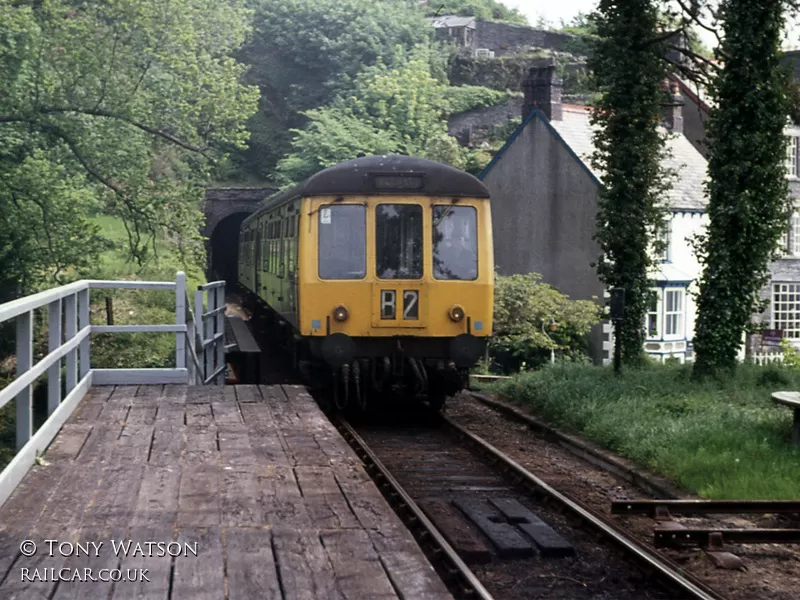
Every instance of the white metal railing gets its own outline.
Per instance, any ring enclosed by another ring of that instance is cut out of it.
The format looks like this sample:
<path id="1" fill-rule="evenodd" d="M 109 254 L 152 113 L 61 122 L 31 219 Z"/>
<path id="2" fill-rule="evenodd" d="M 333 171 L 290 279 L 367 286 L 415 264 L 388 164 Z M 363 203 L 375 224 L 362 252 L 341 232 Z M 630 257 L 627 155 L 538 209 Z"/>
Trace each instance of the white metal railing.
<path id="1" fill-rule="evenodd" d="M 764 365 L 783 362 L 784 357 L 782 352 L 778 351 L 779 352 L 757 352 L 750 355 L 749 360 L 758 365 Z"/>
<path id="2" fill-rule="evenodd" d="M 0 475 L 0 506 L 4 502 L 34 463 L 37 455 L 46 449 L 81 399 L 92 385 L 188 384 L 224 383 L 225 360 L 224 319 L 224 281 L 213 282 L 199 287 L 195 295 L 195 313 L 191 308 L 186 288 L 186 275 L 178 271 L 174 282 L 118 281 L 82 280 L 0 305 L 0 323 L 16 318 L 16 375 L 12 382 L 0 391 L 0 409 L 14 399 L 16 404 L 16 456 Z M 112 369 L 95 369 L 91 368 L 90 337 L 91 333 L 119 333 L 125 332 L 176 333 L 176 368 Z M 174 324 L 123 325 L 90 325 L 90 289 L 120 289 L 175 290 L 176 316 Z M 48 316 L 48 354 L 33 364 L 33 333 L 34 311 L 46 306 Z M 33 383 L 46 372 L 48 380 L 47 419 L 33 436 Z M 62 399 L 61 381 L 62 359 L 65 369 L 65 395 Z M 187 365 L 187 340 L 191 362 Z"/>

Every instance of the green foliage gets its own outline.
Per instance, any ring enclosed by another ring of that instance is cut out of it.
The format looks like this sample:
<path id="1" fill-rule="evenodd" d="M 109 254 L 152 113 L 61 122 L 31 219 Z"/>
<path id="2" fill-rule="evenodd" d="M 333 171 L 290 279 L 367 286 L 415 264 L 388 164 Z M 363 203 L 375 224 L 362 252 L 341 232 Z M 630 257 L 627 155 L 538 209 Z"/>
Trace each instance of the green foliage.
<path id="1" fill-rule="evenodd" d="M 582 434 L 602 446 L 670 479 L 705 498 L 722 499 L 797 499 L 800 495 L 800 453 L 790 443 L 791 412 L 770 402 L 770 394 L 775 390 L 800 387 L 800 372 L 783 370 L 784 381 L 777 383 L 764 375 L 775 371 L 770 367 L 743 364 L 733 376 L 699 382 L 692 379 L 690 365 L 654 365 L 616 377 L 610 368 L 558 364 L 493 386 L 501 396 L 531 409 L 539 417 L 565 430 Z"/>
<path id="2" fill-rule="evenodd" d="M 394 67 L 402 63 L 408 49 L 433 40 L 433 30 L 418 7 L 400 0 L 248 0 L 248 4 L 255 9 L 254 34 L 241 54 L 241 59 L 251 66 L 247 79 L 260 87 L 262 94 L 259 113 L 250 120 L 249 126 L 253 134 L 249 148 L 239 160 L 245 170 L 262 178 L 270 177 L 278 160 L 291 150 L 292 130 L 304 127 L 309 119 L 306 111 L 329 104 L 337 95 L 351 90 L 353 80 L 363 68 L 383 64 Z"/>
<path id="3" fill-rule="evenodd" d="M 595 84 L 601 95 L 592 116 L 592 123 L 598 127 L 594 137 L 596 151 L 592 159 L 593 166 L 603 174 L 603 185 L 600 191 L 596 238 L 603 252 L 597 263 L 598 276 L 608 288 L 622 287 L 625 291 L 625 317 L 618 329 L 615 343 L 620 344 L 622 363 L 632 365 L 642 364 L 644 336 L 643 323 L 650 292 L 650 269 L 654 262 L 651 253 L 657 233 L 664 225 L 666 215 L 662 200 L 669 184 L 662 165 L 665 137 L 658 128 L 662 95 L 660 87 L 665 76 L 662 45 L 657 42 L 658 13 L 654 2 L 638 0 L 601 0 L 594 21 L 599 39 L 588 62 L 595 78 Z"/>
<path id="4" fill-rule="evenodd" d="M 594 302 L 586 300 L 571 300 L 552 286 L 541 282 L 541 275 L 534 273 L 525 275 L 495 276 L 495 287 L 493 336 L 490 342 L 490 349 L 497 363 L 509 372 L 518 371 L 524 363 L 536 367 L 549 359 L 549 350 L 563 350 L 563 357 L 576 358 L 583 353 L 586 337 L 592 326 L 600 322 L 602 309 Z"/>
<path id="5" fill-rule="evenodd" d="M 445 115 L 464 110 L 475 105 L 488 105 L 505 99 L 505 94 L 477 87 L 450 88 L 432 76 L 428 50 L 419 47 L 407 62 L 394 69 L 382 64 L 366 68 L 355 78 L 352 91 L 341 95 L 327 106 L 305 112 L 311 122 L 305 130 L 292 130 L 297 136 L 292 143 L 293 151 L 279 162 L 276 177 L 279 182 L 286 185 L 297 182 L 326 167 L 356 157 L 360 151 L 368 155 L 395 153 L 419 156 L 442 162 L 462 169 L 468 166 L 468 151 L 460 147 L 454 137 L 448 135 Z"/>
<path id="6" fill-rule="evenodd" d="M 516 9 L 509 8 L 497 0 L 429 0 L 426 14 L 430 16 L 437 15 L 450 15 L 473 16 L 481 20 L 491 20 L 506 21 L 524 25 L 528 25 L 526 17 Z"/>
<path id="7" fill-rule="evenodd" d="M 239 83 L 244 69 L 228 56 L 244 41 L 249 15 L 236 1 L 219 3 L 212 0 L 120 0 L 113 2 L 79 2 L 75 0 L 45 0 L 35 3 L 0 3 L 0 205 L 2 224 L 0 254 L 9 257 L 1 288 L 20 295 L 54 279 L 77 277 L 89 270 L 102 247 L 97 230 L 87 223 L 87 210 L 101 210 L 125 219 L 130 251 L 141 263 L 146 261 L 156 235 L 165 229 L 180 238 L 189 256 L 203 253 L 196 228 L 201 218 L 197 206 L 209 169 L 209 160 L 219 156 L 220 147 L 242 147 L 247 138 L 245 120 L 255 110 L 257 91 Z"/>
<path id="8" fill-rule="evenodd" d="M 793 369 L 800 370 L 800 352 L 792 343 L 785 339 L 782 339 L 780 344 L 783 357 L 783 366 Z"/>
<path id="9" fill-rule="evenodd" d="M 743 332 L 755 310 L 757 292 L 768 281 L 768 264 L 774 256 L 787 225 L 790 207 L 784 161 L 786 145 L 784 134 L 789 108 L 785 74 L 779 63 L 781 35 L 785 20 L 785 6 L 782 0 L 754 3 L 743 0 L 731 0 L 722 6 L 721 16 L 725 34 L 719 51 L 725 58 L 724 67 L 711 83 L 709 91 L 713 100 L 706 129 L 709 141 L 709 180 L 707 184 L 709 224 L 706 235 L 698 238 L 697 253 L 704 268 L 697 301 L 698 313 L 694 342 L 697 355 L 695 371 L 697 376 L 734 368 Z"/>

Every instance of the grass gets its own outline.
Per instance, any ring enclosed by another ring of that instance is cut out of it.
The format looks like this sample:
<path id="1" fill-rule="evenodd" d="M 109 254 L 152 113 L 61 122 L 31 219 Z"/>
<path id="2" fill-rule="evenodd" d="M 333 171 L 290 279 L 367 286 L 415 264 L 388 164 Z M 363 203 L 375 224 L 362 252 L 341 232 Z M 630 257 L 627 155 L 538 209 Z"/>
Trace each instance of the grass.
<path id="1" fill-rule="evenodd" d="M 527 408 L 557 427 L 583 435 L 604 447 L 674 481 L 679 485 L 709 499 L 800 499 L 800 451 L 790 444 L 791 409 L 773 405 L 769 395 L 775 390 L 800 390 L 800 372 L 781 367 L 763 367 L 743 363 L 733 377 L 719 381 L 695 382 L 690 379 L 691 365 L 656 365 L 616 377 L 612 369 L 583 365 L 558 365 L 491 385 L 490 389 L 504 399 Z"/>

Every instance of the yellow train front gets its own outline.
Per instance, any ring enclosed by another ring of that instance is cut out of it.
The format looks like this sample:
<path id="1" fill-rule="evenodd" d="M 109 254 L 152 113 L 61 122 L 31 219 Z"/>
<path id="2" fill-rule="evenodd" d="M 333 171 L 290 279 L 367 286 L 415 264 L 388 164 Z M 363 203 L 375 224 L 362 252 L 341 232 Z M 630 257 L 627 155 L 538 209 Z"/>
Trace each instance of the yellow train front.
<path id="1" fill-rule="evenodd" d="M 436 162 L 409 156 L 386 155 L 358 158 L 325 169 L 295 187 L 268 198 L 259 210 L 243 222 L 240 234 L 239 283 L 276 325 L 274 334 L 292 351 L 299 369 L 312 380 L 325 378 L 339 409 L 352 402 L 363 408 L 390 392 L 426 396 L 433 407 L 440 408 L 446 399 L 465 387 L 468 369 L 482 357 L 492 328 L 493 294 L 493 249 L 488 189 L 473 175 Z"/>

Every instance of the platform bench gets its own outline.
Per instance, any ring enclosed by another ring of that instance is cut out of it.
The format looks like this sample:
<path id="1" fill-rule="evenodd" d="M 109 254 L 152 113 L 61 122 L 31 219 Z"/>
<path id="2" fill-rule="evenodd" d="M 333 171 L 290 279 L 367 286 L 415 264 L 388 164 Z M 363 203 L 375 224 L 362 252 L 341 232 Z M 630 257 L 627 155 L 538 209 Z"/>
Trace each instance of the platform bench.
<path id="1" fill-rule="evenodd" d="M 261 350 L 256 340 L 245 321 L 239 316 L 226 316 L 226 337 L 230 346 L 226 353 L 226 361 L 235 366 L 238 373 L 239 384 L 260 384 L 260 358 Z"/>
<path id="2" fill-rule="evenodd" d="M 784 405 L 794 409 L 794 416 L 792 428 L 792 443 L 795 445 L 800 445 L 800 392 L 784 391 L 778 391 L 771 394 L 772 399 L 775 403 Z"/>

